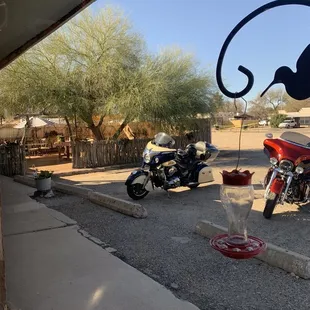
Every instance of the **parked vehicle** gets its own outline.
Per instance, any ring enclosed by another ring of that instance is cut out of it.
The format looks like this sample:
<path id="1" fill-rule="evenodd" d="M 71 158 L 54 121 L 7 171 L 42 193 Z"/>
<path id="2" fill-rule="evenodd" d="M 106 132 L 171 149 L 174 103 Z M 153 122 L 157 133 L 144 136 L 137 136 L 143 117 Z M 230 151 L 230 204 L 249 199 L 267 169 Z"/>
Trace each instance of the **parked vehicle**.
<path id="1" fill-rule="evenodd" d="M 310 189 L 310 138 L 299 133 L 293 132 L 284 132 L 279 139 L 273 139 L 271 134 L 265 135 L 268 137 L 264 142 L 264 151 L 270 160 L 271 166 L 265 178 L 264 184 L 265 188 L 265 196 L 266 201 L 263 214 L 265 218 L 270 219 L 276 206 L 285 202 L 293 204 L 306 203 L 310 201 L 309 197 Z"/>
<path id="2" fill-rule="evenodd" d="M 212 169 L 207 165 L 216 158 L 219 152 L 217 148 L 211 144 L 201 141 L 194 144 L 190 144 L 183 150 L 171 149 L 175 143 L 174 139 L 166 133 L 161 132 L 156 135 L 154 139 L 148 143 L 143 153 L 143 160 L 142 167 L 132 172 L 125 183 L 128 195 L 134 200 L 138 200 L 143 198 L 156 187 L 166 190 L 182 186 L 186 186 L 192 189 L 196 188 L 200 184 L 214 181 Z"/>
<path id="3" fill-rule="evenodd" d="M 293 128 L 297 127 L 297 124 L 294 119 L 286 119 L 288 120 L 284 120 L 284 122 L 280 123 L 278 127 L 281 128 Z"/>
<path id="4" fill-rule="evenodd" d="M 269 125 L 269 121 L 267 120 L 260 120 L 259 122 L 259 126 L 265 126 Z"/>

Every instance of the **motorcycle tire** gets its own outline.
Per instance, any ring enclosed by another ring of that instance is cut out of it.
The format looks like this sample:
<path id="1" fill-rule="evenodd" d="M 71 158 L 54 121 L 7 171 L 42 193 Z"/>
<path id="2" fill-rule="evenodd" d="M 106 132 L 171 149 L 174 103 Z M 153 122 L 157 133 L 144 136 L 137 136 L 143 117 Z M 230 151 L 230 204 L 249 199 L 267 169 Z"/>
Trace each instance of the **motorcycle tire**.
<path id="1" fill-rule="evenodd" d="M 142 188 L 142 184 L 138 183 L 134 184 L 127 185 L 127 192 L 128 196 L 134 200 L 138 200 L 142 199 L 148 195 L 149 191 L 146 191 L 148 190 Z"/>
<path id="2" fill-rule="evenodd" d="M 279 197 L 279 194 L 277 194 L 270 192 L 268 195 L 265 205 L 264 212 L 263 210 L 263 215 L 266 219 L 270 219 L 271 218 L 278 201 Z"/>

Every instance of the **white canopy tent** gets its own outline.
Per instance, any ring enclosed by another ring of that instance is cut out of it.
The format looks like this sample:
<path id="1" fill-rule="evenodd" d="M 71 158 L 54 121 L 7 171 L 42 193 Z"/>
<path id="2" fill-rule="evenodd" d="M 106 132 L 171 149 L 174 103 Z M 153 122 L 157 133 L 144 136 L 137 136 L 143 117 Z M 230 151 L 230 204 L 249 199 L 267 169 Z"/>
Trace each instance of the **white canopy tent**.
<path id="1" fill-rule="evenodd" d="M 32 128 L 36 130 L 38 128 L 48 126 L 53 126 L 56 124 L 46 119 L 41 118 L 37 117 L 30 117 L 29 120 L 29 126 L 26 126 L 27 122 L 26 119 L 13 127 L 19 129 L 24 129 L 24 133 L 22 138 L 21 140 L 21 144 L 23 144 L 25 143 L 26 133 L 27 129 L 32 129 Z M 37 137 L 37 131 L 35 131 L 35 137 Z"/>
<path id="2" fill-rule="evenodd" d="M 30 117 L 29 120 L 29 128 L 35 128 L 47 126 L 53 126 L 56 124 L 46 119 L 41 118 L 37 117 Z M 25 128 L 27 121 L 25 120 L 13 127 L 18 129 Z"/>

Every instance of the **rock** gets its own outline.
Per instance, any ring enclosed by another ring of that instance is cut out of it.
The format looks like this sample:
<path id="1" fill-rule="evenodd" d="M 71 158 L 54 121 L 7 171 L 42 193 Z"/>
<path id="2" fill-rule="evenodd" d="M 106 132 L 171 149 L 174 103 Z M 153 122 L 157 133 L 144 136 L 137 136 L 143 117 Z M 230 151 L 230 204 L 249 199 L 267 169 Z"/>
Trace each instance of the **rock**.
<path id="1" fill-rule="evenodd" d="M 44 195 L 44 198 L 51 198 L 55 196 L 55 195 L 51 189 L 47 194 Z"/>
<path id="2" fill-rule="evenodd" d="M 102 246 L 107 245 L 99 239 L 95 237 L 90 236 L 89 239 L 90 240 L 99 245 Z"/>
<path id="3" fill-rule="evenodd" d="M 114 253 L 118 251 L 117 250 L 111 247 L 108 247 L 104 249 L 106 250 L 110 253 Z"/>
<path id="4" fill-rule="evenodd" d="M 184 244 L 185 244 L 191 241 L 191 239 L 187 237 L 172 237 L 172 241 L 173 240 L 179 243 Z"/>
<path id="5" fill-rule="evenodd" d="M 176 290 L 179 288 L 179 285 L 175 283 L 172 283 L 170 284 L 171 288 L 172 288 Z"/>
<path id="6" fill-rule="evenodd" d="M 87 232 L 84 230 L 79 230 L 79 231 L 83 237 L 84 236 L 86 238 L 88 238 L 92 236 Z"/>
<path id="7" fill-rule="evenodd" d="M 150 274 L 150 276 L 154 279 L 158 279 L 156 280 L 160 279 L 160 276 L 159 276 L 155 274 Z"/>

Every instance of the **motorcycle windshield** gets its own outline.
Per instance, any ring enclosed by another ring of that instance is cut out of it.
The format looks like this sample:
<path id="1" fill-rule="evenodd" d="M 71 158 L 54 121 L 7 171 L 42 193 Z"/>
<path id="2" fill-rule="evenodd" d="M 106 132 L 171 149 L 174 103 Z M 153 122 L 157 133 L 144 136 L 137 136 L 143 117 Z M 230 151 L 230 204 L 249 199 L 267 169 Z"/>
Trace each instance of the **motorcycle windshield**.
<path id="1" fill-rule="evenodd" d="M 170 136 L 167 134 L 163 132 L 161 132 L 155 135 L 154 144 L 158 145 L 159 146 L 166 147 L 173 146 L 175 144 L 175 140 Z"/>
<path id="2" fill-rule="evenodd" d="M 310 147 L 310 138 L 307 136 L 296 132 L 288 131 L 286 132 L 284 132 L 280 137 L 281 139 L 301 145 L 305 147 Z"/>

